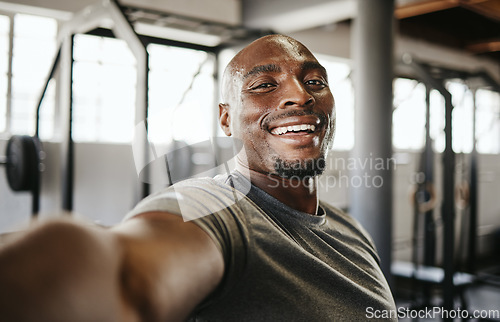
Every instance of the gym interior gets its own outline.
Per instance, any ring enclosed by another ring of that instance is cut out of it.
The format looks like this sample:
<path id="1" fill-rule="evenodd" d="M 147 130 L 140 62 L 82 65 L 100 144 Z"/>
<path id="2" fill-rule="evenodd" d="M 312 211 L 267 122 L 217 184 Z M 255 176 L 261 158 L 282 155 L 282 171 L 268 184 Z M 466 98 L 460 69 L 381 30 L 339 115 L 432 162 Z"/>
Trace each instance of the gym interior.
<path id="1" fill-rule="evenodd" d="M 0 243 L 25 230 L 33 222 L 68 216 L 106 227 L 116 225 L 143 197 L 188 177 L 214 175 L 224 170 L 232 155 L 217 120 L 221 76 L 225 65 L 239 49 L 261 36 L 274 33 L 289 35 L 308 46 L 328 72 L 330 85 L 335 101 L 337 122 L 335 140 L 319 185 L 321 198 L 357 218 L 372 235 L 380 255 L 382 268 L 391 286 L 398 307 L 410 309 L 399 320 L 466 320 L 465 315 L 430 317 L 416 314 L 427 308 L 462 309 L 472 321 L 500 321 L 500 192 L 500 81 L 500 1 L 496 0 L 313 0 L 195 0 L 189 1 L 117 0 L 1 0 L 0 5 L 0 191 Z"/>

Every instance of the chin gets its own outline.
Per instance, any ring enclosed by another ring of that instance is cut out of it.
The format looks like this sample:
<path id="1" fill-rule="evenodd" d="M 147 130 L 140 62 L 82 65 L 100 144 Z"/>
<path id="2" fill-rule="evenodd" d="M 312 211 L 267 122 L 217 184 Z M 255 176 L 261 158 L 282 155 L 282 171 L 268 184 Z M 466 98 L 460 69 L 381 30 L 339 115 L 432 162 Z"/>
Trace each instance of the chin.
<path id="1" fill-rule="evenodd" d="M 297 178 L 302 179 L 314 177 L 320 175 L 324 172 L 326 165 L 325 155 L 322 155 L 316 158 L 294 159 L 282 159 L 278 157 L 274 158 L 274 169 L 276 174 L 281 177 L 290 179 L 293 178 Z"/>

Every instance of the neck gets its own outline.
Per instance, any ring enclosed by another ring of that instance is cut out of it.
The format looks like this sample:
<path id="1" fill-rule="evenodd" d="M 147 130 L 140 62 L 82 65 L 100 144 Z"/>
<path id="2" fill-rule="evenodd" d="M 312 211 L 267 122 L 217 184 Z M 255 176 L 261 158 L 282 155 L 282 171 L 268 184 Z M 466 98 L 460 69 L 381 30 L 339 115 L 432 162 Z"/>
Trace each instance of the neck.
<path id="1" fill-rule="evenodd" d="M 262 173 L 251 169 L 244 168 L 238 163 L 236 169 L 250 180 L 252 184 L 256 186 L 288 206 L 299 211 L 315 215 L 317 213 L 318 205 L 318 196 L 317 185 L 318 177 L 309 178 L 302 180 L 296 178 L 292 179 L 283 178 L 276 175 Z"/>

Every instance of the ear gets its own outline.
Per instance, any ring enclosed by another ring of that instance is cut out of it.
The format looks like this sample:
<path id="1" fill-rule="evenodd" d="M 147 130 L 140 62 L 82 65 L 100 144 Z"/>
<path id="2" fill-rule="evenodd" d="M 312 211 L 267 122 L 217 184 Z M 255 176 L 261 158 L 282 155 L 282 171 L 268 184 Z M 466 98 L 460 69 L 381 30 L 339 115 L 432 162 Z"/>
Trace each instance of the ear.
<path id="1" fill-rule="evenodd" d="M 219 124 L 221 127 L 223 131 L 227 136 L 232 136 L 230 124 L 231 118 L 229 112 L 229 105 L 227 104 L 220 103 L 219 106 Z"/>

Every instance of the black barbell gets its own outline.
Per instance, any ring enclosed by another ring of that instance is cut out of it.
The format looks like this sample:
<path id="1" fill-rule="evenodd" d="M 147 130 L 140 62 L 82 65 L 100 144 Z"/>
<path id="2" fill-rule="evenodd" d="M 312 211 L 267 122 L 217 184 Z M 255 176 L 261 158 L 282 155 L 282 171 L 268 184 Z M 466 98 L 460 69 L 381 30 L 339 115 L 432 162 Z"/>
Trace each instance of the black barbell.
<path id="1" fill-rule="evenodd" d="M 21 135 L 13 135 L 8 141 L 5 154 L 0 164 L 5 165 L 7 181 L 9 186 L 12 190 L 17 192 L 22 191 L 30 191 L 33 197 L 32 214 L 37 215 L 39 208 L 40 187 L 41 177 L 41 173 L 43 165 L 41 161 L 44 157 L 44 153 L 42 149 L 41 142 L 37 136 Z"/>
<path id="2" fill-rule="evenodd" d="M 9 186 L 13 191 L 31 191 L 39 187 L 42 153 L 41 144 L 38 138 L 26 135 L 14 135 L 8 141 L 3 164 L 6 166 L 6 175 Z"/>

